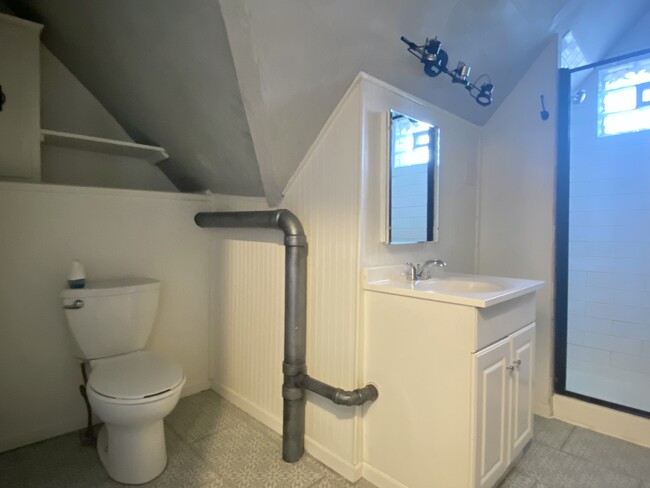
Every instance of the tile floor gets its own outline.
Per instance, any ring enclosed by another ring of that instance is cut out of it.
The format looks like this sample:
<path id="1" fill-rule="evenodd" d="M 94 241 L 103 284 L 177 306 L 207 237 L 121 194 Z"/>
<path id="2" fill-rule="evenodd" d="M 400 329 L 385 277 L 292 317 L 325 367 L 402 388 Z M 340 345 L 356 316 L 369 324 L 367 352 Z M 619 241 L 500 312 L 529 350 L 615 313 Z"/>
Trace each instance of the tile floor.
<path id="1" fill-rule="evenodd" d="M 159 478 L 144 486 L 148 487 L 211 488 L 335 488 L 344 487 L 373 488 L 372 484 L 362 480 L 354 485 L 346 481 L 308 455 L 295 465 L 281 462 L 281 437 L 213 392 L 206 391 L 182 399 L 176 409 L 166 420 L 167 443 L 169 459 L 167 468 Z M 535 418 L 535 438 L 523 457 L 503 482 L 499 488 L 650 488 L 650 450 L 554 420 Z M 20 487 L 117 488 L 123 486 L 109 479 L 100 465 L 94 449 L 80 446 L 76 432 L 0 454 L 0 488 Z"/>

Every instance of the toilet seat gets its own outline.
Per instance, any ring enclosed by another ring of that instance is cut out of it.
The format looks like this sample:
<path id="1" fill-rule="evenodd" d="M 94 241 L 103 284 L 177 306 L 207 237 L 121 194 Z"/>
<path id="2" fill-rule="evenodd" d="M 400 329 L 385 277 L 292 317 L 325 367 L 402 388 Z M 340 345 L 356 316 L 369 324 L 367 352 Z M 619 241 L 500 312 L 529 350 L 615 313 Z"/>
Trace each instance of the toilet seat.
<path id="1" fill-rule="evenodd" d="M 92 370 L 88 380 L 88 386 L 97 394 L 110 399 L 129 402 L 141 400 L 153 400 L 170 392 L 183 383 L 185 378 L 181 367 L 150 352 L 144 351 L 137 351 L 132 353 L 114 357 L 91 361 Z"/>

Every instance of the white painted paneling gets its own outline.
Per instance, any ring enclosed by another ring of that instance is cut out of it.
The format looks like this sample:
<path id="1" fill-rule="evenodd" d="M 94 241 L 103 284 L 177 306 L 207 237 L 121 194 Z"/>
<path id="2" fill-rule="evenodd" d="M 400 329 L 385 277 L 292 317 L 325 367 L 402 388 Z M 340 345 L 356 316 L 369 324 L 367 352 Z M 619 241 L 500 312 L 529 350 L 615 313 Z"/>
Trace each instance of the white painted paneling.
<path id="1" fill-rule="evenodd" d="M 68 333 L 58 293 L 65 286 L 71 260 L 76 259 L 84 264 L 88 278 L 95 279 L 129 276 L 140 276 L 158 279 L 162 284 L 159 308 L 148 348 L 180 363 L 187 377 L 184 393 L 192 393 L 208 387 L 208 350 L 210 237 L 194 224 L 193 217 L 199 211 L 211 209 L 209 197 L 148 192 L 2 183 L 0 187 L 0 384 L 2 391 L 0 406 L 0 451 L 81 428 L 86 420 L 84 403 L 78 392 L 81 376 Z"/>
<path id="2" fill-rule="evenodd" d="M 480 215 L 478 272 L 482 274 L 508 276 L 544 280 L 547 285 L 537 293 L 537 333 L 534 398 L 538 412 L 547 412 L 550 407 L 553 321 L 554 214 L 556 143 L 556 122 L 557 64 L 557 42 L 554 38 L 521 81 L 482 129 L 482 144 L 480 162 L 480 192 L 479 209 Z M 540 94 L 544 94 L 546 107 L 551 111 L 551 117 L 547 122 L 540 119 Z"/>
<path id="3" fill-rule="evenodd" d="M 448 264 L 448 269 L 457 272 L 475 272 L 476 210 L 476 166 L 479 144 L 480 129 L 473 124 L 404 92 L 366 75 L 363 80 L 363 90 L 364 138 L 361 229 L 362 235 L 362 263 L 363 267 L 425 261 L 434 257 L 444 259 Z M 439 203 L 440 233 L 438 242 L 391 246 L 381 243 L 380 231 L 383 225 L 381 208 L 384 204 L 385 182 L 383 176 L 387 170 L 388 149 L 384 114 L 392 109 L 440 128 L 440 196 Z"/>
<path id="4" fill-rule="evenodd" d="M 361 147 L 360 94 L 355 83 L 325 127 L 292 181 L 281 204 L 301 218 L 309 243 L 308 267 L 307 366 L 311 376 L 345 389 L 360 387 L 359 348 L 357 337 L 359 186 Z M 214 231 L 215 241 L 215 270 L 214 387 L 275 429 L 280 429 L 282 412 L 281 384 L 282 380 L 284 281 L 284 250 L 280 231 Z M 350 478 L 354 477 L 360 458 L 357 409 L 338 406 L 310 394 L 307 406 L 307 449 Z M 216 197 L 215 208 L 225 210 L 266 209 L 259 200 Z"/>

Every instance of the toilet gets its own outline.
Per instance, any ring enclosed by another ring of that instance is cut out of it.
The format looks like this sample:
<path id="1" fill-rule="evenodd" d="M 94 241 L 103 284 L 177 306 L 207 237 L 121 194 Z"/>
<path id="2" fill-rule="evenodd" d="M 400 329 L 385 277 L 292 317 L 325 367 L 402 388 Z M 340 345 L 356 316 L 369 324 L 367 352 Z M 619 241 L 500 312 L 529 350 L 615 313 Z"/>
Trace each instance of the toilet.
<path id="1" fill-rule="evenodd" d="M 118 280 L 88 282 L 85 288 L 62 290 L 61 295 L 69 329 L 75 345 L 77 357 L 85 362 L 90 369 L 86 390 L 92 410 L 104 424 L 98 435 L 97 448 L 99 457 L 109 476 L 116 481 L 127 484 L 141 484 L 152 480 L 164 470 L 167 461 L 163 418 L 172 412 L 178 401 L 186 378 L 178 365 L 144 349 L 152 329 L 157 308 L 161 283 L 155 280 L 142 278 L 129 278 Z"/>

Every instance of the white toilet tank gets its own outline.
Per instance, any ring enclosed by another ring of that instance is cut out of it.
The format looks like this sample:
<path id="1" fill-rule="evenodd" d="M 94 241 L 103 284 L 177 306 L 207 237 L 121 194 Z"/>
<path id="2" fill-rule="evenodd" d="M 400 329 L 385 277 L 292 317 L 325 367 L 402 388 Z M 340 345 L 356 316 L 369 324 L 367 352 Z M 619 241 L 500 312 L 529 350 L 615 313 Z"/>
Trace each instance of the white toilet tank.
<path id="1" fill-rule="evenodd" d="M 160 287 L 160 282 L 152 279 L 140 278 L 128 278 L 124 279 L 88 282 L 85 288 L 62 290 L 61 295 L 69 329 L 77 347 L 76 356 L 82 359 L 95 359 L 118 355 L 143 349 L 150 335 L 157 310 Z"/>

